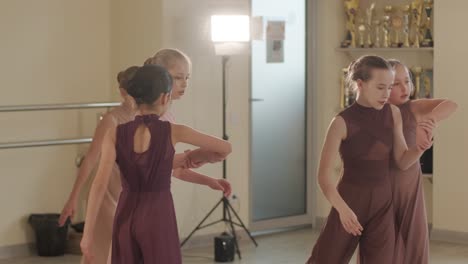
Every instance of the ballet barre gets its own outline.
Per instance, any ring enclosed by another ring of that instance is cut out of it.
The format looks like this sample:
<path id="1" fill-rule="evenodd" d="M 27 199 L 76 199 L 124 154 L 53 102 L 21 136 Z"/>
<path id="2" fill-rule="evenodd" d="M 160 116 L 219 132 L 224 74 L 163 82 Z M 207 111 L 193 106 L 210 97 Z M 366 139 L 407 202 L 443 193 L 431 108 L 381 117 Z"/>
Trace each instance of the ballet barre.
<path id="1" fill-rule="evenodd" d="M 60 145 L 81 144 L 90 143 L 92 140 L 92 138 L 71 138 L 73 139 L 68 139 L 48 140 L 28 141 L 20 142 L 4 143 L 0 143 L 0 149 L 24 148 L 31 147 L 55 146 Z"/>
<path id="2" fill-rule="evenodd" d="M 59 104 L 37 105 L 29 105 L 7 106 L 0 106 L 0 112 L 9 112 L 30 111 L 56 110 L 66 110 L 79 109 L 102 108 L 106 108 L 119 106 L 122 103 L 118 102 L 106 102 L 102 103 L 79 103 Z"/>
<path id="3" fill-rule="evenodd" d="M 122 103 L 118 102 L 105 102 L 103 103 L 80 103 L 58 104 L 34 105 L 27 105 L 5 106 L 0 106 L 0 112 L 10 112 L 33 111 L 58 110 L 88 109 L 95 108 L 107 108 L 119 106 Z M 31 147 L 56 146 L 60 145 L 83 144 L 89 143 L 93 140 L 90 136 L 85 138 L 74 138 L 64 139 L 44 140 L 30 141 L 14 142 L 0 143 L 0 149 L 26 148 Z"/>

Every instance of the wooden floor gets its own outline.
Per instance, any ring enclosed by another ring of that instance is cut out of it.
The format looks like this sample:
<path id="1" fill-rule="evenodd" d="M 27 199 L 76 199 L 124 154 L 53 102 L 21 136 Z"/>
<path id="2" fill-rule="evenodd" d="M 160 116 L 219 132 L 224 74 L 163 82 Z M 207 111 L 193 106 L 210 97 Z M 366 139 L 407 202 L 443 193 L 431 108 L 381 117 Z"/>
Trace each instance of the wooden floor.
<path id="1" fill-rule="evenodd" d="M 261 236 L 256 238 L 259 245 L 258 249 L 246 240 L 242 245 L 241 243 L 242 261 L 237 260 L 232 263 L 257 264 L 303 264 L 306 260 L 317 237 L 318 233 L 311 229 L 302 229 L 293 231 L 270 235 Z M 431 242 L 431 263 L 436 264 L 468 264 L 468 245 L 461 245 L 437 242 Z M 0 264 L 74 264 L 78 264 L 80 256 L 68 255 L 67 256 L 50 258 L 34 257 L 0 260 Z M 183 264 L 208 264 L 215 263 L 213 259 L 213 247 L 203 248 L 183 250 Z M 351 263 L 355 263 L 354 258 Z"/>

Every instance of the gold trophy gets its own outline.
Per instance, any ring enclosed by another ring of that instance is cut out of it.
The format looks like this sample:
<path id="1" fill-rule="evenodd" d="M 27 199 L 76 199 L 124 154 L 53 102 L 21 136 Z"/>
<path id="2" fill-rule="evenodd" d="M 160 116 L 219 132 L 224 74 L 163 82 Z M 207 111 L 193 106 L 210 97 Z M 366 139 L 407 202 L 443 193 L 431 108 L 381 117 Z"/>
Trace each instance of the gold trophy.
<path id="1" fill-rule="evenodd" d="M 355 100 L 355 93 L 352 86 L 351 87 L 347 81 L 348 69 L 349 68 L 344 68 L 342 69 L 341 78 L 341 85 L 340 92 L 341 98 L 340 103 L 341 109 L 346 108 L 353 104 Z"/>
<path id="2" fill-rule="evenodd" d="M 403 47 L 410 47 L 409 38 L 409 19 L 410 5 L 405 5 L 402 10 L 403 12 Z"/>
<path id="3" fill-rule="evenodd" d="M 379 21 L 378 19 L 373 21 L 374 27 L 375 32 L 373 33 L 375 34 L 374 39 L 374 47 L 376 48 L 380 48 L 380 19 Z"/>
<path id="4" fill-rule="evenodd" d="M 424 0 L 424 9 L 426 13 L 426 20 L 424 32 L 424 38 L 422 42 L 421 41 L 421 46 L 426 47 L 433 47 L 433 40 L 431 32 L 431 16 L 433 8 L 433 0 Z"/>
<path id="5" fill-rule="evenodd" d="M 403 43 L 402 42 L 400 36 L 401 31 L 403 26 L 403 20 L 401 16 L 397 14 L 393 14 L 391 21 L 392 23 L 392 27 L 394 30 L 394 40 L 392 44 L 392 47 L 401 47 Z"/>
<path id="6" fill-rule="evenodd" d="M 390 16 L 386 15 L 383 18 L 382 28 L 383 34 L 383 42 L 382 47 L 384 48 L 388 48 L 390 43 Z"/>
<path id="7" fill-rule="evenodd" d="M 356 34 L 355 21 L 357 13 L 359 6 L 359 0 L 345 0 L 344 3 L 345 8 L 347 17 L 346 28 L 347 30 L 345 40 L 341 43 L 341 47 L 345 48 L 350 46 L 353 48 L 357 47 L 356 46 Z"/>
<path id="8" fill-rule="evenodd" d="M 411 4 L 412 25 L 413 26 L 414 36 L 413 47 L 418 48 L 420 47 L 421 38 L 420 31 L 421 25 L 422 9 L 423 7 L 422 0 L 414 0 Z"/>
<path id="9" fill-rule="evenodd" d="M 423 95 L 421 95 L 425 98 L 433 98 L 432 80 L 433 78 L 433 70 L 431 69 L 425 69 L 422 74 L 421 76 L 422 82 L 421 87 L 422 85 L 421 90 L 423 90 Z"/>
<path id="10" fill-rule="evenodd" d="M 386 37 L 384 36 L 384 42 L 385 42 L 387 42 L 386 44 L 384 43 L 384 47 L 391 47 L 393 42 L 392 39 L 392 27 L 393 23 L 392 18 L 393 7 L 390 5 L 388 5 L 384 7 L 384 14 L 385 12 L 384 19 L 384 28 L 386 28 L 387 34 L 386 33 L 387 36 Z M 384 35 L 385 35 L 385 29 L 384 31 Z M 386 39 L 386 41 L 385 41 L 385 37 Z"/>
<path id="11" fill-rule="evenodd" d="M 422 67 L 418 66 L 414 66 L 416 67 L 412 67 L 411 69 L 415 77 L 415 90 L 413 91 L 413 95 L 411 95 L 415 98 L 418 98 L 420 93 L 420 83 L 421 75 L 423 70 Z"/>
<path id="12" fill-rule="evenodd" d="M 360 48 L 364 48 L 365 47 L 364 36 L 364 35 L 366 31 L 366 26 L 364 25 L 364 21 L 365 20 L 361 19 L 359 21 L 358 32 L 359 30 L 359 46 Z"/>
<path id="13" fill-rule="evenodd" d="M 346 87 L 346 79 L 348 71 L 348 68 L 344 68 L 342 69 L 340 93 L 341 99 L 340 105 L 343 110 L 346 106 L 347 107 L 349 96 Z"/>
<path id="14" fill-rule="evenodd" d="M 375 8 L 375 3 L 372 3 L 370 7 L 366 9 L 366 17 L 367 35 L 367 41 L 366 45 L 370 48 L 374 46 L 374 44 L 371 37 L 372 35 L 372 20 L 373 12 Z"/>
<path id="15" fill-rule="evenodd" d="M 431 95 L 431 81 L 429 77 L 428 76 L 424 76 L 423 80 L 424 84 L 425 98 L 429 98 L 433 97 Z"/>

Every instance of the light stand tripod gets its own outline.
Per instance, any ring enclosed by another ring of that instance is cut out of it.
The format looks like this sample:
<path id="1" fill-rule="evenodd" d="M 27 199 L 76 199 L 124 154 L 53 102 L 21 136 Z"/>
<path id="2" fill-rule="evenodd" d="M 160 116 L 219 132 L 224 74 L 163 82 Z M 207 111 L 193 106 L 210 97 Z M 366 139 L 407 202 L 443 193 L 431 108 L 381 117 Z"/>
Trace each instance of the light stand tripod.
<path id="1" fill-rule="evenodd" d="M 243 228 L 246 232 L 254 244 L 258 246 L 257 242 L 255 240 L 236 212 L 235 211 L 227 198 L 224 195 L 205 217 L 197 226 L 184 240 L 181 244 L 181 248 L 187 242 L 196 231 L 204 228 L 222 222 L 229 224 L 234 240 L 235 247 L 237 255 L 241 260 L 241 254 L 238 243 L 236 232 L 234 226 L 238 226 Z M 225 55 L 222 58 L 222 87 L 223 109 L 223 139 L 228 141 L 228 137 L 226 133 L 226 65 L 230 57 Z M 204 223 L 221 203 L 223 210 L 223 215 L 221 219 L 217 221 L 207 224 L 203 225 Z M 226 179 L 226 160 L 223 160 L 223 179 Z M 231 213 L 232 212 L 239 223 L 233 221 Z"/>

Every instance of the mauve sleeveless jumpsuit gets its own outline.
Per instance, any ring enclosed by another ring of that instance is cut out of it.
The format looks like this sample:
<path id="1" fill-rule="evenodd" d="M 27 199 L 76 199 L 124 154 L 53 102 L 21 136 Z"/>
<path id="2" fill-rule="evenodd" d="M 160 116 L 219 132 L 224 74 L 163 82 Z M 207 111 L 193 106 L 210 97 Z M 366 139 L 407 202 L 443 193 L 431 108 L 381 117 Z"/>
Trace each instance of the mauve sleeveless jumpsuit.
<path id="1" fill-rule="evenodd" d="M 336 209 L 332 208 L 325 225 L 313 249 L 312 254 L 307 263 L 312 264 L 343 264 L 349 262 L 359 243 L 360 249 L 360 264 L 393 264 L 393 259 L 395 239 L 394 218 L 394 213 L 392 205 L 392 193 L 391 184 L 389 179 L 390 161 L 392 157 L 393 135 L 393 118 L 390 105 L 386 104 L 381 110 L 365 107 L 356 103 L 339 113 L 346 123 L 347 137 L 341 142 L 340 153 L 344 168 L 343 174 L 337 188 L 340 194 L 349 207 L 353 210 L 364 229 L 362 235 L 357 237 L 347 233 L 343 227 Z"/>
<path id="2" fill-rule="evenodd" d="M 425 204 L 422 173 L 420 163 L 417 162 L 408 169 L 404 171 L 400 170 L 394 163 L 391 167 L 390 176 L 393 187 L 393 205 L 395 212 L 396 240 L 395 263 L 408 264 L 425 264 L 429 263 L 429 246 L 428 229 Z M 403 131 L 408 147 L 413 147 L 416 143 L 416 132 L 417 122 L 411 108 L 411 100 L 399 106 L 402 115 Z"/>
<path id="3" fill-rule="evenodd" d="M 171 140 L 171 126 L 169 122 L 159 120 L 159 116 L 153 115 L 135 116 L 135 120 L 117 127 L 116 140 L 116 161 L 121 171 L 122 189 L 115 216 L 112 243 L 112 264 L 152 263 L 171 264 L 181 264 L 181 256 L 176 219 L 172 196 L 170 190 L 172 165 L 174 154 L 174 150 Z M 134 135 L 137 128 L 142 124 L 149 128 L 151 138 L 148 149 L 141 153 L 134 152 Z"/>

